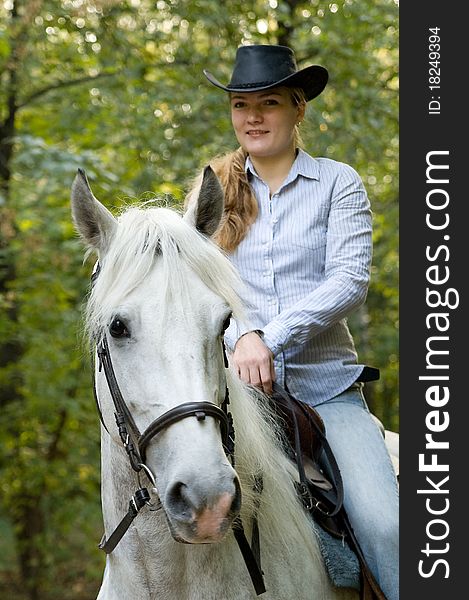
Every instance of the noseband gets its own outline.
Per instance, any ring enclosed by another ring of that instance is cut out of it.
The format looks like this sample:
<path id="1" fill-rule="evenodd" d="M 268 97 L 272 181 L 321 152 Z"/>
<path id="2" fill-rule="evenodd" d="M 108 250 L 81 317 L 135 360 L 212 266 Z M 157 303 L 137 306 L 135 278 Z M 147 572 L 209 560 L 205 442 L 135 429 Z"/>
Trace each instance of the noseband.
<path id="1" fill-rule="evenodd" d="M 112 363 L 106 337 L 104 334 L 97 348 L 99 364 L 99 371 L 103 370 L 106 378 L 115 409 L 115 417 L 120 437 L 128 455 L 130 463 L 133 469 L 138 472 L 145 466 L 146 458 L 146 450 L 150 442 L 155 436 L 175 423 L 189 417 L 196 417 L 199 421 L 204 420 L 206 416 L 211 416 L 219 421 L 223 446 L 228 457 L 232 459 L 234 451 L 234 433 L 232 415 L 228 412 L 229 394 L 227 385 L 225 391 L 225 397 L 221 408 L 210 402 L 190 402 L 179 405 L 156 418 L 141 434 L 119 388 Z M 104 423 L 101 415 L 101 421 Z"/>

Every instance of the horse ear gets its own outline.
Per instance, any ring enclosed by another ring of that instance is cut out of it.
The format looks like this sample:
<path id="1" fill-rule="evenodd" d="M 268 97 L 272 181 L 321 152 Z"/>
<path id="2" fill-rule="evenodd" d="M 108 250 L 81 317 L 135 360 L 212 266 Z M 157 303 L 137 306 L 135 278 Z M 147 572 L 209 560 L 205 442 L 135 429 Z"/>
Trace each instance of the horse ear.
<path id="1" fill-rule="evenodd" d="M 206 166 L 203 172 L 202 179 L 198 195 L 196 189 L 192 194 L 196 198 L 189 198 L 189 208 L 183 218 L 193 225 L 198 231 L 207 236 L 212 236 L 215 232 L 219 225 L 223 214 L 224 200 L 224 196 L 222 188 L 218 178 L 210 166 Z"/>
<path id="2" fill-rule="evenodd" d="M 97 200 L 93 194 L 89 184 L 84 170 L 78 168 L 78 172 L 73 182 L 71 195 L 72 217 L 73 221 L 78 232 L 84 241 L 90 246 L 97 250 L 101 251 L 105 250 L 117 227 L 117 221 L 109 211 Z"/>

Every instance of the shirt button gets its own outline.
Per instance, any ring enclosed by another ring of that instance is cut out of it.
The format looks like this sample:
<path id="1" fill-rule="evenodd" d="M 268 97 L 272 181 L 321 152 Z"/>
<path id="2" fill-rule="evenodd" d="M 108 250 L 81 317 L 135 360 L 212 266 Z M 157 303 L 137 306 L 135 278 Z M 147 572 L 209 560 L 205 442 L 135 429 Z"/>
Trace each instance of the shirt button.
<path id="1" fill-rule="evenodd" d="M 280 219 L 276 218 L 275 219 L 274 218 L 272 222 L 275 224 L 279 222 L 277 221 Z"/>

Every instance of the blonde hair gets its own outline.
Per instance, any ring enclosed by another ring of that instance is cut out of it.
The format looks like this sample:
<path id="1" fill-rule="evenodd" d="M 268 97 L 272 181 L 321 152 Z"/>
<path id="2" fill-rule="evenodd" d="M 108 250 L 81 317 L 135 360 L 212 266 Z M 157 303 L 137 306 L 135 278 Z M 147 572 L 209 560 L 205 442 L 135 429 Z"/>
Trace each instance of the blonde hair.
<path id="1" fill-rule="evenodd" d="M 217 157 L 211 162 L 211 166 L 218 177 L 224 191 L 224 211 L 222 220 L 214 236 L 214 240 L 221 248 L 230 253 L 234 251 L 246 235 L 250 227 L 256 219 L 258 214 L 258 208 L 257 201 L 250 187 L 245 169 L 247 154 L 240 146 L 236 151 Z"/>
<path id="2" fill-rule="evenodd" d="M 247 154 L 240 146 L 237 150 L 214 158 L 210 165 L 219 179 L 224 191 L 224 211 L 222 220 L 214 236 L 214 241 L 224 250 L 229 253 L 234 252 L 240 243 L 246 236 L 251 226 L 256 220 L 258 213 L 258 205 L 249 183 L 245 169 Z M 291 94 L 292 102 L 296 107 L 306 103 L 304 91 L 300 88 L 288 88 Z M 295 125 L 294 142 L 296 147 L 303 147 L 299 129 Z M 194 195 L 194 190 L 186 197 L 186 207 Z"/>

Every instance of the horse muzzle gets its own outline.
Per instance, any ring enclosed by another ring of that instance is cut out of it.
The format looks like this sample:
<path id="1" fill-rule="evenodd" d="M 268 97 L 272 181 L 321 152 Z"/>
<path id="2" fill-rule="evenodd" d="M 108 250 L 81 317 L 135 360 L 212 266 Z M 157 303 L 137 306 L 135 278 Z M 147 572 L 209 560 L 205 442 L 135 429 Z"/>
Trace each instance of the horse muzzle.
<path id="1" fill-rule="evenodd" d="M 198 482 L 190 484 L 179 481 L 172 484 L 165 495 L 164 507 L 172 536 L 176 541 L 193 544 L 203 544 L 220 542 L 228 531 L 234 518 L 239 514 L 241 506 L 241 488 L 236 474 L 231 482 L 227 482 L 222 486 L 218 485 L 216 491 L 208 491 Z"/>

